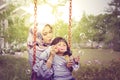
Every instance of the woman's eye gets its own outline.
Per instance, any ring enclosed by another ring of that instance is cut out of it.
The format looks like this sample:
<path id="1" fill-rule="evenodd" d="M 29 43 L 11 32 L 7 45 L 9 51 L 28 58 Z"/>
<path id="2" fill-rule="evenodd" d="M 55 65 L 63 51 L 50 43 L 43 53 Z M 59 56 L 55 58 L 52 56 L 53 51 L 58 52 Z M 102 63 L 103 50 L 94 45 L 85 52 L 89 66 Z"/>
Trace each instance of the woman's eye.
<path id="1" fill-rule="evenodd" d="M 52 30 L 50 30 L 49 33 L 52 33 Z"/>
<path id="2" fill-rule="evenodd" d="M 44 36 L 48 35 L 46 34 L 48 33 L 43 33 Z"/>

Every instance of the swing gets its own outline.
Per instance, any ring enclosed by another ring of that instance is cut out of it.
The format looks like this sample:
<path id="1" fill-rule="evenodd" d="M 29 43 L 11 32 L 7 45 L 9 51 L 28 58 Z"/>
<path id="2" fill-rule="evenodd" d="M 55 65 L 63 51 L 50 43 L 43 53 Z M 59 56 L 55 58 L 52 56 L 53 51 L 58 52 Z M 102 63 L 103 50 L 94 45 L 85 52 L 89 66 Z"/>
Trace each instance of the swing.
<path id="1" fill-rule="evenodd" d="M 68 44 L 70 48 L 71 46 L 71 26 L 72 18 L 71 20 L 72 12 L 72 0 L 70 0 L 69 3 L 69 20 L 68 33 Z M 33 39 L 34 37 L 34 42 L 35 44 L 36 40 L 36 36 L 37 28 L 37 0 L 34 0 L 34 27 L 33 31 L 34 29 L 34 34 Z M 33 52 L 33 66 L 35 64 L 36 58 L 36 46 L 34 43 L 34 45 L 33 50 L 34 54 Z M 35 78 L 33 79 L 35 80 Z"/>

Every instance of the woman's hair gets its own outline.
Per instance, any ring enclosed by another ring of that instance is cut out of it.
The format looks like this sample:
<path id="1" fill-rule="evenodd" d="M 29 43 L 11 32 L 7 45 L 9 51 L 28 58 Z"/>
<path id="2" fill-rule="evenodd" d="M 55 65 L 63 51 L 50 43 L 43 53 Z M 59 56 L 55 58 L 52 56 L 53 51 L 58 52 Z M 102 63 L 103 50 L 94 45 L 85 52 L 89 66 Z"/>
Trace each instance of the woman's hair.
<path id="1" fill-rule="evenodd" d="M 52 31 L 53 33 L 53 29 L 51 25 L 49 24 L 44 24 L 46 25 L 42 26 L 43 27 L 39 29 L 37 33 L 37 36 L 39 39 L 43 39 L 41 33 L 41 32 L 43 29 L 43 28 L 48 26 Z M 41 27 L 41 26 L 40 25 L 40 27 Z M 40 32 L 39 33 L 39 31 L 40 31 Z"/>
<path id="2" fill-rule="evenodd" d="M 48 26 L 52 31 L 53 33 L 53 29 L 51 25 L 49 24 L 47 24 L 43 27 L 47 27 Z"/>
<path id="3" fill-rule="evenodd" d="M 60 37 L 56 37 L 51 43 L 51 45 L 55 45 L 61 41 L 65 42 L 67 46 L 67 50 L 64 54 L 64 55 L 68 55 L 71 56 L 72 54 L 70 50 L 70 47 L 69 47 L 67 42 L 64 38 Z"/>

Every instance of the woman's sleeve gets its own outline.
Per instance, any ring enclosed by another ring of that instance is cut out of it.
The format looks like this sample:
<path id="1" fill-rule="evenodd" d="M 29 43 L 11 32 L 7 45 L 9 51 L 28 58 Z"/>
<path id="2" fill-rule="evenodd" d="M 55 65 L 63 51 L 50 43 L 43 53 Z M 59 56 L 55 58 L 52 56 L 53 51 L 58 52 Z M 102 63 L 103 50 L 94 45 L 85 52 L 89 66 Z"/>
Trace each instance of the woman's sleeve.
<path id="1" fill-rule="evenodd" d="M 37 76 L 41 76 L 46 78 L 50 78 L 48 77 L 52 76 L 53 72 L 52 68 L 48 68 L 46 65 L 46 60 L 48 59 L 49 55 L 50 49 L 45 50 L 42 54 L 41 52 L 39 56 L 37 56 L 36 61 L 36 62 L 33 67 L 33 69 L 37 74 Z M 38 59 L 38 57 L 39 57 L 39 58 Z"/>
<path id="2" fill-rule="evenodd" d="M 37 76 L 41 76 L 46 78 L 50 78 L 48 77 L 52 76 L 53 72 L 52 68 L 47 68 L 47 67 L 44 60 L 40 60 L 42 61 L 36 62 L 37 63 L 33 66 L 33 70 L 37 73 Z"/>

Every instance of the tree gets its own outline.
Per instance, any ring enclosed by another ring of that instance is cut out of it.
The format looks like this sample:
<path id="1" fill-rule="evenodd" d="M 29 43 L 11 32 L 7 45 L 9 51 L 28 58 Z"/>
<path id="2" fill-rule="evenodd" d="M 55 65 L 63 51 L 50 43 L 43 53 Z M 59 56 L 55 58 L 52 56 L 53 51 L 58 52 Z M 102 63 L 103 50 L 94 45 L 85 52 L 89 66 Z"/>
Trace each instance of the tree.
<path id="1" fill-rule="evenodd" d="M 112 30 L 110 29 L 111 25 L 112 21 L 111 23 L 110 15 L 108 14 L 100 14 L 95 16 L 93 15 L 87 15 L 84 13 L 80 21 L 75 23 L 77 25 L 73 25 L 73 36 L 71 36 L 75 39 L 72 41 L 80 43 L 78 42 L 81 42 L 94 41 L 99 43 L 100 42 L 104 42 L 105 44 L 109 44 L 113 38 Z"/>
<path id="2" fill-rule="evenodd" d="M 74 41 L 79 43 L 80 42 L 85 42 L 89 40 L 92 40 L 93 42 L 93 38 L 94 36 L 97 32 L 95 28 L 94 27 L 96 24 L 96 20 L 95 16 L 91 15 L 87 16 L 89 15 L 86 15 L 86 13 L 84 13 L 80 21 L 75 23 L 77 24 L 75 25 L 73 25 L 73 39 Z"/>
<path id="3" fill-rule="evenodd" d="M 12 43 L 15 43 L 17 45 L 21 43 L 25 43 L 27 39 L 28 31 L 28 29 L 30 25 L 28 24 L 27 26 L 25 23 L 26 19 L 27 19 L 31 16 L 29 15 L 24 15 L 24 17 L 20 17 L 19 15 L 13 14 L 14 10 L 20 6 L 20 4 L 17 4 L 18 3 L 17 1 L 16 5 L 13 5 L 16 3 L 9 2 L 8 3 L 6 10 L 2 13 L 0 13 L 0 18 L 1 16 L 0 20 L 4 19 L 2 20 L 7 19 L 8 21 L 8 28 L 4 29 L 4 32 L 3 37 L 5 41 L 3 42 L 5 43 L 9 43 L 9 45 L 10 47 Z"/>
<path id="4" fill-rule="evenodd" d="M 68 31 L 68 24 L 63 21 L 64 20 L 60 20 L 58 21 L 53 25 L 55 37 L 58 36 L 65 37 L 63 38 L 67 39 Z"/>
<path id="5" fill-rule="evenodd" d="M 25 18 L 21 19 L 17 16 L 13 19 L 12 17 L 14 16 L 12 16 L 9 20 L 9 27 L 7 28 L 5 34 L 6 32 L 5 37 L 6 35 L 5 39 L 7 43 L 8 42 L 10 44 L 12 44 L 15 40 L 16 44 L 17 44 L 26 42 L 28 34 L 28 28 L 30 27 L 26 26 L 25 25 Z"/>
<path id="6" fill-rule="evenodd" d="M 113 31 L 114 35 L 112 36 L 114 36 L 112 41 L 113 43 L 113 49 L 116 51 L 120 51 L 120 40 L 119 42 L 120 38 L 120 0 L 113 0 L 109 3 L 110 9 L 108 9 L 108 10 L 111 15 L 111 19 L 112 23 L 111 28 Z"/>

